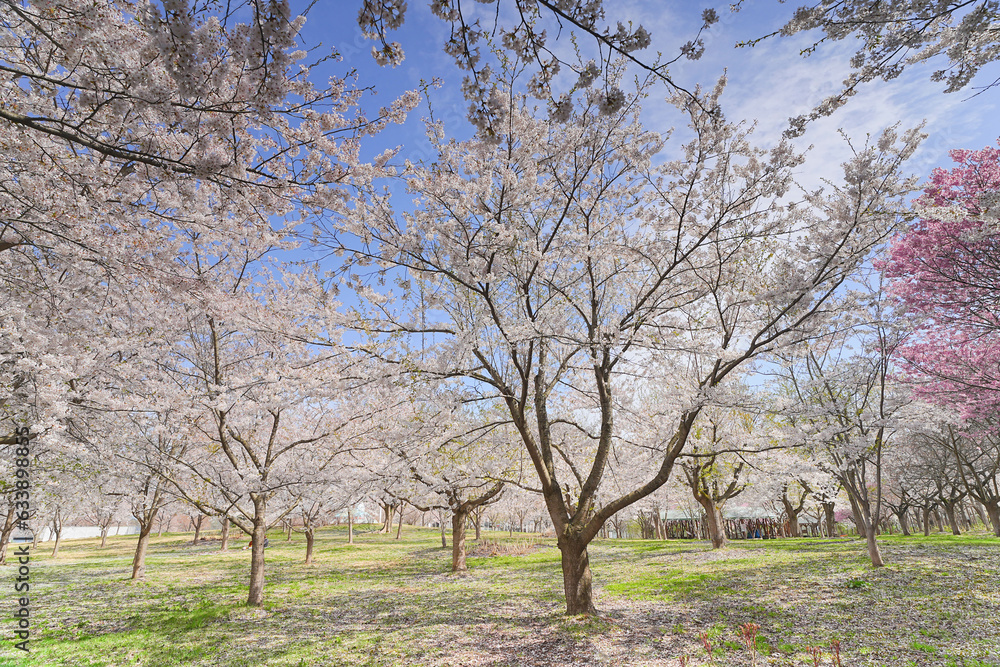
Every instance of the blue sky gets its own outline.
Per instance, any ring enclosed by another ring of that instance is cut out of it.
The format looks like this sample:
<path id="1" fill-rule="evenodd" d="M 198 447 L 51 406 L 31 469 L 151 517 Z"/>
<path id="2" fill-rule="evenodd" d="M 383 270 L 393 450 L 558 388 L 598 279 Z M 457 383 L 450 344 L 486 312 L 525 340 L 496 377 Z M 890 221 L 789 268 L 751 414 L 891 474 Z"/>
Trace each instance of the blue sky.
<path id="1" fill-rule="evenodd" d="M 721 20 L 703 35 L 707 51 L 700 61 L 680 61 L 671 67 L 670 76 L 686 87 L 711 86 L 725 70 L 729 82 L 722 104 L 730 119 L 757 120 L 757 139 L 766 144 L 776 141 L 786 126 L 788 117 L 805 113 L 826 96 L 835 91 L 849 71 L 848 62 L 858 43 L 852 39 L 823 45 L 807 59 L 798 54 L 818 37 L 814 33 L 768 39 L 753 48 L 735 48 L 735 43 L 762 36 L 781 27 L 799 3 L 749 0 L 738 14 L 730 11 L 728 4 L 635 1 L 606 3 L 608 19 L 644 25 L 652 35 L 652 46 L 636 55 L 651 59 L 658 50 L 669 59 L 697 33 L 703 8 L 716 7 Z M 815 122 L 797 143 L 814 146 L 801 176 L 805 183 L 818 185 L 821 178 L 838 176 L 829 170 L 847 157 L 847 149 L 838 132 L 841 128 L 857 143 L 899 120 L 904 130 L 926 119 L 928 138 L 909 166 L 912 172 L 924 178 L 933 166 L 949 166 L 948 149 L 994 146 L 1000 131 L 1000 89 L 992 89 L 970 100 L 971 89 L 945 95 L 943 83 L 930 82 L 929 73 L 941 66 L 934 62 L 911 68 L 896 81 L 869 83 L 832 117 Z M 391 37 L 402 44 L 407 58 L 397 69 L 377 66 L 370 54 L 373 41 L 365 38 L 357 25 L 358 2 L 321 0 L 310 10 L 302 38 L 307 46 L 335 47 L 344 58 L 323 74 L 337 75 L 356 68 L 360 87 L 374 86 L 378 95 L 367 97 L 365 104 L 373 109 L 388 103 L 399 94 L 437 76 L 444 84 L 432 93 L 435 116 L 458 138 L 470 134 L 460 89 L 462 74 L 441 48 L 449 33 L 446 24 L 432 15 L 424 2 L 410 2 L 405 25 Z M 401 156 L 414 160 L 431 157 L 424 139 L 421 118 L 427 115 L 426 107 L 418 108 L 404 126 L 393 127 L 368 142 L 366 154 L 374 155 L 388 146 L 402 145 Z M 645 106 L 644 121 L 648 128 L 661 132 L 681 123 L 681 119 L 663 104 L 652 100 Z M 464 2 L 463 12 L 479 12 L 487 24 L 496 6 Z M 993 63 L 973 83 L 973 87 L 996 79 L 999 67 Z M 558 48 L 571 49 L 564 32 Z M 292 11 L 301 11 L 305 4 L 292 2 Z M 580 39 L 585 50 L 592 47 L 591 41 Z"/>
<path id="2" fill-rule="evenodd" d="M 770 38 L 752 48 L 735 48 L 738 42 L 755 39 L 782 27 L 799 3 L 780 3 L 775 0 L 745 0 L 741 13 L 730 12 L 728 3 L 708 4 L 631 0 L 606 4 L 609 20 L 642 24 L 652 34 L 652 46 L 637 56 L 652 59 L 659 50 L 668 61 L 679 52 L 680 46 L 697 35 L 703 9 L 715 6 L 721 20 L 703 35 L 706 51 L 699 61 L 681 60 L 671 67 L 670 76 L 686 88 L 711 87 L 725 71 L 729 82 L 721 103 L 729 119 L 757 122 L 756 140 L 766 146 L 778 141 L 790 117 L 808 112 L 825 97 L 838 90 L 849 71 L 849 59 L 859 44 L 853 39 L 823 45 L 807 59 L 799 54 L 819 37 L 818 33 Z M 805 164 L 799 168 L 798 180 L 809 189 L 821 186 L 824 178 L 839 180 L 839 165 L 850 153 L 838 130 L 842 129 L 857 145 L 898 121 L 904 130 L 926 120 L 928 137 L 909 164 L 909 171 L 924 181 L 933 167 L 949 167 L 949 149 L 994 146 L 1000 133 L 1000 89 L 992 89 L 970 100 L 973 90 L 944 94 L 944 84 L 929 81 L 930 72 L 942 66 L 934 62 L 910 69 L 895 81 L 868 84 L 833 116 L 814 122 L 797 142 L 801 148 L 812 146 Z M 353 69 L 358 72 L 357 86 L 374 90 L 363 102 L 372 113 L 404 92 L 437 77 L 443 84 L 432 92 L 434 114 L 452 137 L 467 138 L 472 130 L 465 116 L 468 104 L 461 96 L 460 87 L 463 74 L 441 48 L 450 33 L 447 25 L 430 13 L 425 0 L 411 2 L 404 27 L 390 37 L 401 43 L 407 56 L 399 68 L 379 67 L 370 54 L 375 42 L 364 37 L 357 24 L 358 0 L 319 0 L 311 9 L 301 38 L 305 47 L 321 45 L 318 54 L 334 48 L 343 56 L 340 63 L 329 63 L 313 73 L 317 86 L 326 76 L 340 76 Z M 420 106 L 402 126 L 393 126 L 367 141 L 363 155 L 371 157 L 392 146 L 401 146 L 398 160 L 434 160 L 423 132 L 427 106 Z M 677 126 L 673 147 L 681 146 L 685 120 L 671 107 L 651 97 L 643 107 L 646 128 L 661 132 Z M 467 1 L 462 11 L 480 12 L 487 25 L 496 6 Z M 994 63 L 972 83 L 975 87 L 996 79 L 1000 68 Z M 564 32 L 557 48 L 563 56 L 571 53 L 571 43 Z M 292 0 L 292 12 L 302 11 L 306 5 L 299 0 Z M 354 297 L 344 291 L 340 298 L 352 304 Z M 593 49 L 592 41 L 581 39 L 582 48 Z"/>

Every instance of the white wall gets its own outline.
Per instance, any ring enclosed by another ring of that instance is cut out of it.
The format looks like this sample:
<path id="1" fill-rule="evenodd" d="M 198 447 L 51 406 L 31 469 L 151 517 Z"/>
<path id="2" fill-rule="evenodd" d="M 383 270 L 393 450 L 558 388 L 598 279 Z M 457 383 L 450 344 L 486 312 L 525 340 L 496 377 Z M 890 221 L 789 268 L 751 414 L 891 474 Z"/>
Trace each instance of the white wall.
<path id="1" fill-rule="evenodd" d="M 100 537 L 100 528 L 97 526 L 70 526 L 62 528 L 62 539 L 74 539 Z M 139 528 L 137 523 L 132 522 L 131 524 L 124 524 L 120 526 L 112 525 L 108 532 L 108 536 L 119 535 L 131 535 L 138 534 Z M 54 539 L 50 527 L 47 526 L 42 528 L 39 534 L 39 541 L 44 542 Z"/>

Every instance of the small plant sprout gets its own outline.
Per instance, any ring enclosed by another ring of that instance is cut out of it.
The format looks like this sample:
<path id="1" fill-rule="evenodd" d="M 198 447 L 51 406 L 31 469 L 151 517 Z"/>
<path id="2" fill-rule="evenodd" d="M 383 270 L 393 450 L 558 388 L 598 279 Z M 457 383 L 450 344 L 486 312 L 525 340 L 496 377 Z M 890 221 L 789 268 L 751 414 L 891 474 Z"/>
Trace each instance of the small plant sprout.
<path id="1" fill-rule="evenodd" d="M 713 660 L 712 647 L 708 637 L 707 631 L 699 633 L 699 637 L 706 652 L 708 656 L 711 665 Z"/>
<path id="2" fill-rule="evenodd" d="M 757 654 L 756 639 L 760 626 L 750 621 L 739 626 L 741 636 L 751 655 L 751 664 L 755 666 Z"/>
<path id="3" fill-rule="evenodd" d="M 835 667 L 842 667 L 840 656 L 841 645 L 839 640 L 833 640 L 831 644 L 831 650 L 833 655 Z"/>
<path id="4" fill-rule="evenodd" d="M 822 648 L 817 646 L 808 646 L 807 651 L 812 655 L 814 667 L 819 667 L 822 654 Z"/>

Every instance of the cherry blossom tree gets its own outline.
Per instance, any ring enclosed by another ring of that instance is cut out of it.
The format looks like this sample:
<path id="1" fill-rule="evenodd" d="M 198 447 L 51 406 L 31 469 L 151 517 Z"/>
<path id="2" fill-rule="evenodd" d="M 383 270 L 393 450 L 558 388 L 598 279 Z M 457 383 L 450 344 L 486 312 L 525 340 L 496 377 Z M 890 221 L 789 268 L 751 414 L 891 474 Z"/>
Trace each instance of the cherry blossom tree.
<path id="1" fill-rule="evenodd" d="M 791 210 L 783 204 L 800 158 L 784 143 L 767 150 L 752 147 L 749 129 L 726 122 L 718 106 L 721 85 L 694 104 L 685 94 L 670 98 L 689 117 L 692 136 L 678 159 L 653 166 L 664 140 L 639 126 L 635 100 L 610 115 L 596 101 L 574 108 L 570 120 L 539 119 L 522 99 L 498 85 L 495 92 L 510 103 L 502 134 L 461 142 L 439 141 L 435 164 L 412 167 L 404 177 L 416 207 L 395 211 L 391 193 L 358 180 L 359 196 L 332 221 L 326 243 L 347 254 L 344 269 L 330 286 L 351 285 L 370 300 L 357 327 L 381 337 L 367 346 L 370 353 L 430 375 L 458 376 L 503 401 L 536 472 L 560 547 L 568 614 L 594 613 L 587 546 L 608 519 L 666 483 L 711 392 L 753 358 L 809 336 L 814 322 L 826 316 L 828 301 L 894 224 L 893 202 L 910 187 L 897 170 L 919 141 L 916 131 L 900 136 L 891 129 L 845 164 L 846 180 L 823 194 L 809 194 Z M 616 393 L 648 368 L 652 355 L 699 358 L 694 394 L 678 398 L 679 410 L 664 416 L 660 439 L 647 441 L 635 459 L 648 473 L 646 481 L 614 498 L 597 499 L 611 458 L 625 446 L 616 427 Z M 378 280 L 395 280 L 392 294 L 378 290 Z"/>
<path id="2" fill-rule="evenodd" d="M 1000 41 L 996 36 L 996 25 L 1000 17 L 1000 4 L 995 0 L 934 0 L 887 0 L 875 3 L 864 0 L 820 0 L 798 8 L 791 20 L 777 32 L 739 45 L 751 47 L 763 39 L 779 34 L 786 36 L 814 29 L 821 29 L 825 35 L 802 53 L 807 56 L 817 50 L 822 42 L 843 40 L 851 36 L 861 42 L 851 62 L 852 72 L 844 82 L 844 88 L 826 99 L 810 114 L 791 119 L 791 134 L 801 134 L 807 121 L 832 113 L 849 99 L 861 84 L 878 79 L 889 81 L 899 76 L 905 68 L 927 61 L 946 59 L 946 64 L 931 74 L 931 80 L 947 82 L 946 92 L 955 92 L 966 87 L 981 68 L 1000 59 Z M 733 6 L 738 11 L 741 0 Z M 997 85 L 996 79 L 988 87 Z"/>
<path id="3" fill-rule="evenodd" d="M 284 220 L 295 220 L 297 202 L 333 189 L 358 166 L 358 140 L 403 117 L 419 98 L 413 93 L 370 116 L 357 112 L 360 92 L 336 75 L 320 88 L 312 86 L 306 53 L 295 43 L 305 17 L 292 15 L 285 0 L 254 0 L 226 5 L 183 1 L 163 4 L 105 0 L 70 0 L 58 3 L 3 2 L 0 24 L 8 44 L 0 67 L 5 74 L 0 107 L 0 208 L 3 212 L 0 235 L 0 419 L 4 429 L 29 423 L 33 436 L 58 432 L 74 397 L 71 384 L 101 367 L 108 355 L 131 345 L 128 335 L 144 331 L 146 305 L 191 286 L 176 274 L 179 250 L 194 237 L 202 247 L 227 246 L 256 235 L 264 244 L 281 239 Z"/>
<path id="4" fill-rule="evenodd" d="M 166 466 L 155 470 L 172 491 L 201 514 L 225 518 L 253 538 L 248 604 L 261 605 L 264 585 L 264 540 L 267 528 L 296 509 L 295 497 L 288 489 L 325 484 L 336 471 L 333 460 L 352 440 L 351 425 L 377 407 L 352 390 L 368 381 L 362 365 L 342 348 L 313 349 L 291 336 L 308 325 L 311 312 L 297 299 L 296 274 L 277 276 L 264 270 L 254 255 L 214 257 L 195 244 L 181 254 L 185 277 L 201 287 L 159 304 L 163 313 L 157 322 L 167 328 L 158 332 L 159 346 L 146 346 L 119 369 L 121 377 L 157 388 L 153 395 L 134 398 L 133 413 L 167 415 L 170 406 L 182 415 L 187 433 L 182 447 L 174 447 L 169 429 L 154 422 L 146 441 L 136 440 L 134 460 L 143 461 L 142 449 Z"/>
<path id="5" fill-rule="evenodd" d="M 696 425 L 690 437 L 691 443 L 689 458 L 683 460 L 680 464 L 694 499 L 704 510 L 708 525 L 709 537 L 715 549 L 724 547 L 727 542 L 723 512 L 726 503 L 741 494 L 750 484 L 749 475 L 750 469 L 742 454 L 733 453 L 734 449 L 748 448 L 751 444 L 746 442 L 750 437 L 751 423 L 750 415 L 726 414 L 713 410 L 704 412 L 701 424 Z"/>
<path id="6" fill-rule="evenodd" d="M 547 0 L 501 0 L 484 15 L 476 5 L 494 4 L 483 1 L 439 0 L 430 4 L 430 11 L 449 26 L 449 35 L 442 48 L 466 74 L 462 83 L 463 94 L 470 101 L 469 118 L 481 131 L 498 131 L 506 110 L 502 96 L 495 95 L 491 83 L 494 67 L 501 66 L 504 58 L 517 59 L 531 72 L 527 90 L 532 96 L 549 102 L 550 112 L 562 116 L 571 110 L 573 94 L 581 91 L 601 99 L 601 108 L 609 112 L 617 111 L 626 100 L 612 73 L 615 59 L 621 58 L 665 83 L 674 90 L 695 98 L 670 75 L 669 68 L 681 59 L 698 60 L 705 50 L 702 34 L 718 21 L 718 13 L 712 7 L 701 11 L 701 27 L 692 38 L 676 48 L 674 57 L 668 60 L 659 51 L 655 58 L 635 55 L 652 45 L 652 36 L 644 26 L 607 17 L 604 0 L 575 0 L 555 2 Z M 363 0 L 357 20 L 365 36 L 376 41 L 371 53 L 379 64 L 397 66 L 404 58 L 404 47 L 391 39 L 391 33 L 406 21 L 407 3 L 403 0 Z M 572 42 L 578 57 L 575 61 L 567 60 L 555 43 L 565 31 L 574 31 Z M 568 69 L 572 86 L 559 92 L 558 78 Z M 491 60 L 492 51 L 505 54 Z M 585 48 L 586 41 L 596 46 L 596 50 Z M 595 57 L 582 58 L 584 52 Z"/>
<path id="7" fill-rule="evenodd" d="M 963 481 L 959 466 L 962 459 L 953 449 L 954 442 L 942 432 L 925 432 L 914 435 L 916 460 L 912 464 L 920 478 L 923 486 L 931 491 L 929 495 L 935 504 L 943 509 L 950 528 L 953 534 L 961 535 L 957 515 L 958 504 L 968 495 L 968 490 Z"/>
<path id="8" fill-rule="evenodd" d="M 476 532 L 479 539 L 481 511 L 502 498 L 505 482 L 517 473 L 517 450 L 512 447 L 513 433 L 509 426 L 497 421 L 496 411 L 484 410 L 480 414 L 461 409 L 461 395 L 456 388 L 426 386 L 416 383 L 406 387 L 407 393 L 422 398 L 397 401 L 398 408 L 393 410 L 394 423 L 379 436 L 394 459 L 382 477 L 393 480 L 385 489 L 389 495 L 422 511 L 446 510 L 451 514 L 452 532 L 452 572 L 466 571 L 466 527 L 471 517 L 477 519 Z"/>
<path id="9" fill-rule="evenodd" d="M 944 422 L 925 430 L 918 435 L 922 445 L 929 450 L 932 459 L 955 464 L 958 477 L 967 494 L 985 507 L 995 535 L 1000 538 L 1000 457 L 1000 440 L 993 433 L 992 425 L 972 424 L 957 424 Z M 943 483 L 943 491 L 938 489 L 934 475 L 928 483 L 936 505 L 959 494 L 951 483 Z M 948 505 L 944 505 L 947 514 Z"/>
<path id="10" fill-rule="evenodd" d="M 142 579 L 145 573 L 145 558 L 154 522 L 158 514 L 174 499 L 170 478 L 173 462 L 182 456 L 192 434 L 185 426 L 192 413 L 168 405 L 173 388 L 161 384 L 152 378 L 145 378 L 143 384 L 133 383 L 128 385 L 128 398 L 119 395 L 113 400 L 106 395 L 100 403 L 87 403 L 76 408 L 69 422 L 69 435 L 78 446 L 73 455 L 79 463 L 78 468 L 91 487 L 110 487 L 122 506 L 122 513 L 135 519 L 140 527 L 133 561 L 131 579 Z M 107 410 L 108 405 L 117 405 L 117 410 Z"/>
<path id="11" fill-rule="evenodd" d="M 887 462 L 884 488 L 886 492 L 883 503 L 896 517 L 904 536 L 910 536 L 910 512 L 919 506 L 920 488 L 924 480 L 914 464 L 918 461 L 917 455 L 908 437 L 896 450 Z"/>
<path id="12" fill-rule="evenodd" d="M 868 273 L 858 277 L 854 294 L 847 295 L 843 308 L 844 316 L 827 338 L 808 347 L 787 369 L 790 388 L 802 411 L 791 419 L 809 441 L 819 444 L 811 449 L 817 464 L 835 477 L 848 495 L 854 520 L 865 539 L 873 566 L 880 567 L 884 564 L 876 539 L 878 523 L 882 516 L 882 464 L 884 448 L 905 421 L 905 412 L 911 401 L 908 390 L 893 380 L 893 360 L 909 333 L 892 320 L 889 300 L 882 290 L 881 275 Z"/>
<path id="13" fill-rule="evenodd" d="M 997 220 L 1000 215 L 1000 150 L 987 147 L 980 151 L 957 150 L 950 153 L 957 165 L 950 170 L 935 169 L 923 195 L 914 202 L 914 211 L 919 217 L 912 227 L 895 240 L 881 269 L 891 281 L 889 288 L 915 318 L 916 333 L 902 351 L 916 394 L 929 402 L 957 407 L 964 418 L 993 418 L 1000 403 L 1000 378 L 997 374 L 997 342 L 1000 335 L 997 302 L 1000 285 Z"/>

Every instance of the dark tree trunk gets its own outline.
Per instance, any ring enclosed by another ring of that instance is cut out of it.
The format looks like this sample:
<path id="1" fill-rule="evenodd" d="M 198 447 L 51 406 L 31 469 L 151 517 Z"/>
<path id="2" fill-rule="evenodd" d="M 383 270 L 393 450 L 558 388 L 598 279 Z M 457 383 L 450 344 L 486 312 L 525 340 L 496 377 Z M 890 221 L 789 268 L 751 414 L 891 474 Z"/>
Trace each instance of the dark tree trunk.
<path id="1" fill-rule="evenodd" d="M 926 507 L 922 508 L 923 518 L 923 528 L 924 536 L 929 536 L 930 532 L 930 509 Z"/>
<path id="2" fill-rule="evenodd" d="M 264 554 L 264 544 L 266 537 L 266 500 L 258 494 L 254 493 L 251 498 L 254 505 L 254 515 L 252 537 L 250 581 L 247 604 L 256 607 L 261 606 L 263 600 L 265 559 Z"/>
<path id="3" fill-rule="evenodd" d="M 954 502 L 945 502 L 943 505 L 948 523 L 953 535 L 961 535 L 961 531 L 959 527 L 956 515 Z"/>
<path id="4" fill-rule="evenodd" d="M 452 520 L 452 572 L 467 571 L 465 543 L 466 522 L 468 518 L 468 509 L 459 509 L 453 513 Z"/>
<path id="5" fill-rule="evenodd" d="M 310 528 L 305 529 L 306 545 L 305 565 L 311 565 L 312 563 L 314 543 L 314 530 Z"/>
<path id="6" fill-rule="evenodd" d="M 596 615 L 596 610 L 593 603 L 592 582 L 592 577 L 589 565 L 589 557 L 586 545 L 561 537 L 558 545 L 560 549 L 564 583 L 564 591 L 567 605 L 566 614 L 571 615 Z"/>
<path id="7" fill-rule="evenodd" d="M 476 511 L 473 515 L 475 531 L 475 539 L 477 542 L 481 541 L 481 535 L 482 513 L 481 511 Z"/>
<path id="8" fill-rule="evenodd" d="M 147 521 L 140 524 L 139 538 L 134 556 L 131 579 L 135 580 L 144 578 L 145 568 L 145 559 L 148 546 L 150 539 L 150 535 L 152 528 L 152 521 Z"/>
<path id="9" fill-rule="evenodd" d="M 986 511 L 992 525 L 992 529 L 995 536 L 1000 537 L 1000 503 L 995 502 L 991 502 L 985 505 Z"/>
<path id="10" fill-rule="evenodd" d="M 782 501 L 786 514 L 788 518 L 787 522 L 789 527 L 789 531 L 792 537 L 796 538 L 801 537 L 801 531 L 798 519 L 800 509 L 795 508 L 789 501 L 787 497 L 783 495 Z"/>
<path id="11" fill-rule="evenodd" d="M 839 536 L 836 524 L 835 513 L 835 502 L 824 502 L 822 505 L 824 512 L 827 529 L 827 537 L 833 538 Z"/>
<path id="12" fill-rule="evenodd" d="M 908 519 L 906 510 L 905 509 L 895 514 L 899 521 L 900 526 L 903 536 L 910 536 L 910 532 Z"/>

